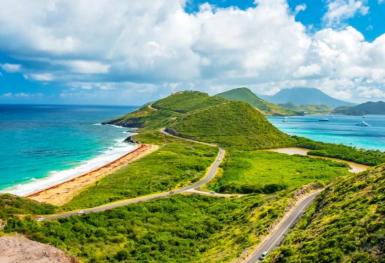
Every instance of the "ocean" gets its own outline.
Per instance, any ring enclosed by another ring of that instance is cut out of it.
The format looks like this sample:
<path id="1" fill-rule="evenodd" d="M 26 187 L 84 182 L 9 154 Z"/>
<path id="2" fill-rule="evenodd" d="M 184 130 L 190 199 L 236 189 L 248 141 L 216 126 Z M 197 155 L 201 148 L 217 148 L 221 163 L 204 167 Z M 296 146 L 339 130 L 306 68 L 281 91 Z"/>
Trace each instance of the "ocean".
<path id="1" fill-rule="evenodd" d="M 283 122 L 283 117 L 268 117 L 268 120 L 275 126 L 282 131 L 290 135 L 294 135 L 306 137 L 318 141 L 333 143 L 342 144 L 359 148 L 385 151 L 385 115 L 368 115 L 365 119 L 360 116 L 345 116 L 337 115 L 333 117 L 331 116 L 320 116 L 310 115 L 308 116 L 300 116 L 288 117 L 286 122 Z M 368 127 L 356 126 L 356 124 L 363 121 L 363 120 L 372 126 Z M 323 118 L 329 118 L 328 122 L 318 121 Z"/>
<path id="2" fill-rule="evenodd" d="M 108 163 L 134 150 L 136 145 L 124 143 L 124 139 L 131 135 L 128 128 L 99 124 L 102 122 L 125 114 L 134 111 L 136 107 L 100 106 L 36 105 L 0 105 L 0 191 L 21 195 L 25 195 L 72 178 Z"/>

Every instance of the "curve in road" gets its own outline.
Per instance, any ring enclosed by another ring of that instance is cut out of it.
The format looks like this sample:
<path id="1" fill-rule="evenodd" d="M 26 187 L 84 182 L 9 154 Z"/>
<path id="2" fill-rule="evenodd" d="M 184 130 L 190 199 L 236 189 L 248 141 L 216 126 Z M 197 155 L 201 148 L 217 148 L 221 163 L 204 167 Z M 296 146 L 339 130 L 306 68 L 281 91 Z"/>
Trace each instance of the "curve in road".
<path id="1" fill-rule="evenodd" d="M 285 236 L 293 226 L 295 226 L 297 222 L 302 215 L 316 197 L 318 195 L 322 192 L 318 191 L 309 195 L 298 203 L 296 207 L 292 210 L 288 216 L 282 220 L 278 226 L 265 240 L 256 250 L 256 251 L 243 262 L 248 263 L 252 263 L 259 262 L 259 259 L 263 252 L 271 252 L 275 248 L 279 246 L 283 240 Z"/>
<path id="2" fill-rule="evenodd" d="M 215 175 L 222 160 L 225 155 L 225 150 L 219 148 L 219 153 L 215 160 L 209 168 L 208 172 L 204 179 L 191 185 L 169 192 L 164 192 L 162 193 L 139 197 L 137 198 L 120 201 L 97 207 L 81 210 L 67 212 L 50 216 L 44 217 L 43 221 L 48 221 L 72 216 L 82 214 L 87 214 L 93 212 L 97 212 L 109 210 L 118 207 L 125 206 L 131 204 L 147 201 L 158 198 L 163 197 L 169 196 L 171 194 L 178 194 L 203 185 L 210 181 Z M 169 134 L 162 129 L 161 132 L 170 136 L 177 137 Z M 196 143 L 200 143 L 202 142 L 192 141 Z M 191 141 L 193 140 L 185 139 Z"/>

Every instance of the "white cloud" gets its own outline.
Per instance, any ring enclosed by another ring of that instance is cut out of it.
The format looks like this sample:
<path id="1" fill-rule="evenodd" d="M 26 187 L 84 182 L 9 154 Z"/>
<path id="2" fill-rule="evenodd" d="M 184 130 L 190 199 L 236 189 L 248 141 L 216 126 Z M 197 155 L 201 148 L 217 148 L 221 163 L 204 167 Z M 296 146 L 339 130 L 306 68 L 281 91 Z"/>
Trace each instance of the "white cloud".
<path id="1" fill-rule="evenodd" d="M 306 9 L 306 4 L 296 6 L 294 13 L 285 0 L 255 0 L 256 6 L 243 10 L 235 8 L 216 8 L 207 3 L 202 5 L 197 13 L 189 14 L 184 11 L 186 0 L 147 0 L 137 1 L 115 0 L 99 0 L 96 5 L 93 0 L 70 1 L 61 0 L 45 1 L 16 0 L 12 1 L 0 0 L 0 4 L 8 6 L 0 9 L 0 51 L 20 60 L 13 70 L 21 72 L 28 80 L 60 83 L 70 88 L 62 94 L 67 98 L 87 95 L 100 99 L 119 94 L 126 99 L 140 95 L 143 100 L 150 100 L 177 90 L 194 88 L 212 93 L 240 86 L 247 86 L 258 92 L 272 94 L 280 89 L 295 86 L 316 86 L 331 95 L 346 98 L 359 99 L 355 89 L 360 86 L 375 87 L 380 90 L 384 90 L 385 34 L 372 42 L 367 42 L 362 34 L 352 27 L 344 26 L 343 22 L 348 18 L 358 14 L 366 15 L 368 8 L 365 0 L 336 0 L 327 2 L 327 12 L 324 17 L 325 24 L 334 27 L 321 29 L 310 34 L 305 26 L 295 20 L 295 14 Z"/>
<path id="2" fill-rule="evenodd" d="M 1 96 L 3 98 L 12 98 L 12 93 L 6 93 Z"/>
<path id="3" fill-rule="evenodd" d="M 0 64 L 0 67 L 5 71 L 8 73 L 12 73 L 19 72 L 21 69 L 21 65 L 17 64 L 10 64 L 6 63 L 4 64 Z"/>
<path id="4" fill-rule="evenodd" d="M 355 0 L 328 0 L 327 11 L 323 17 L 323 21 L 329 26 L 335 25 L 339 25 L 345 20 L 355 16 L 357 14 L 366 15 L 369 11 L 369 7 L 365 5 L 365 1 Z"/>
<path id="5" fill-rule="evenodd" d="M 302 5 L 298 5 L 295 7 L 295 11 L 294 14 L 296 15 L 300 12 L 306 10 L 307 7 L 306 4 L 300 4 Z"/>

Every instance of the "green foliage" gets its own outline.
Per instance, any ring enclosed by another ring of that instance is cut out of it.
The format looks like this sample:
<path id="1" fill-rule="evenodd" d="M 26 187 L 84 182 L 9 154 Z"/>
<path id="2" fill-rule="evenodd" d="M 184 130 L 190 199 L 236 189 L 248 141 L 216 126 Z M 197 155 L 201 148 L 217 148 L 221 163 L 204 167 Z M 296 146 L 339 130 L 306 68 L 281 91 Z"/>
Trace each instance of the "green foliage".
<path id="1" fill-rule="evenodd" d="M 177 121 L 170 125 L 168 131 L 182 137 L 190 138 L 199 141 L 218 144 L 225 147 L 231 147 L 245 150 L 269 148 L 273 148 L 283 146 L 292 145 L 295 141 L 288 136 L 277 129 L 260 113 L 247 103 L 241 102 L 228 102 L 186 114 L 180 117 Z"/>
<path id="2" fill-rule="evenodd" d="M 321 142 L 313 141 L 309 139 L 301 137 L 293 136 L 297 141 L 296 146 L 313 150 L 307 153 L 313 155 L 319 156 L 332 157 L 354 162 L 367 165 L 373 166 L 385 163 L 385 153 L 377 150 L 370 150 L 358 149 L 340 144 L 323 143 Z"/>
<path id="3" fill-rule="evenodd" d="M 258 151 L 254 152 L 231 152 L 226 159 L 222 166 L 223 170 L 223 175 L 208 187 L 218 192 L 233 193 L 261 193 L 270 194 L 287 188 L 292 190 L 311 183 L 320 183 L 325 185 L 331 182 L 334 178 L 349 174 L 347 164 L 327 160 L 311 158 L 312 157 L 297 155 L 290 155 L 271 152 Z"/>
<path id="4" fill-rule="evenodd" d="M 11 219 L 5 229 L 7 233 L 16 232 L 27 235 L 34 240 L 45 243 L 51 244 L 86 262 L 178 262 L 227 262 L 239 256 L 245 248 L 259 241 L 259 236 L 265 234 L 267 229 L 278 216 L 282 214 L 287 204 L 282 199 L 274 198 L 267 200 L 260 196 L 251 196 L 240 198 L 223 198 L 194 195 L 187 196 L 178 195 L 170 197 L 114 209 L 109 211 L 38 223 L 32 220 Z"/>
<path id="5" fill-rule="evenodd" d="M 170 143 L 163 146 L 155 152 L 141 159 L 122 168 L 110 175 L 100 180 L 98 184 L 87 188 L 75 197 L 62 208 L 70 210 L 93 207 L 119 200 L 132 198 L 158 192 L 168 191 L 178 186 L 197 181 L 205 175 L 206 170 L 214 160 L 218 152 L 217 148 L 184 141 L 183 143 Z"/>
<path id="6" fill-rule="evenodd" d="M 265 115 L 285 116 L 302 115 L 304 113 L 294 111 L 290 109 L 284 108 L 275 104 L 266 101 L 262 99 L 255 95 L 252 91 L 247 88 L 238 88 L 229 91 L 218 94 L 216 96 L 226 99 L 230 101 L 239 101 L 248 103 L 259 110 Z"/>
<path id="7" fill-rule="evenodd" d="M 24 214 L 22 215 L 31 214 L 39 214 L 37 215 L 51 214 L 55 212 L 56 207 L 52 205 L 40 203 L 29 199 L 9 194 L 0 194 L 0 219 L 5 220 L 17 214 Z"/>
<path id="8" fill-rule="evenodd" d="M 304 112 L 308 114 L 316 114 L 328 112 L 332 112 L 333 110 L 333 108 L 325 105 L 320 104 L 318 105 L 298 105 L 292 102 L 287 102 L 289 103 L 282 104 L 278 104 L 279 106 L 290 109 L 296 111 L 300 112 Z"/>
<path id="9" fill-rule="evenodd" d="M 184 113 L 220 104 L 227 101 L 225 99 L 217 97 L 210 97 L 208 94 L 196 91 L 182 91 L 173 94 L 166 98 L 155 102 L 152 105 L 153 108 Z"/>
<path id="10" fill-rule="evenodd" d="M 341 179 L 336 183 L 325 190 L 305 214 L 297 226 L 288 235 L 283 246 L 273 253 L 267 261 L 280 263 L 291 262 L 318 262 L 322 263 L 337 262 L 384 262 L 385 254 L 385 174 L 384 170 L 385 165 L 347 178 Z"/>

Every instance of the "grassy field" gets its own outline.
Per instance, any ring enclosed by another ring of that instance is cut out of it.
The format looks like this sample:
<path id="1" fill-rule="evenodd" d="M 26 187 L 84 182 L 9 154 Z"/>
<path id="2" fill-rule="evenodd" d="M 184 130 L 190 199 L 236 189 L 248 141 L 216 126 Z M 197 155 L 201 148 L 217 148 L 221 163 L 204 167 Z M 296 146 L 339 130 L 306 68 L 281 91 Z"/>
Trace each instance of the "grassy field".
<path id="1" fill-rule="evenodd" d="M 307 211 L 298 224 L 288 235 L 282 247 L 273 252 L 266 262 L 286 263 L 297 262 L 318 262 L 322 263 L 337 262 L 358 262 L 363 263 L 376 262 L 381 263 L 385 262 L 385 224 L 384 220 L 385 214 L 385 165 L 342 179 L 324 191 Z"/>
<path id="2" fill-rule="evenodd" d="M 284 189 L 294 189 L 310 183 L 317 182 L 325 185 L 337 177 L 349 174 L 347 164 L 327 160 L 317 159 L 305 156 L 280 154 L 272 152 L 256 151 L 252 152 L 231 152 L 222 166 L 223 170 L 223 175 L 214 182 L 209 185 L 209 188 L 219 192 L 230 193 L 272 193 Z"/>
<path id="3" fill-rule="evenodd" d="M 83 191 L 67 204 L 62 207 L 66 210 L 93 207 L 119 200 L 132 198 L 158 192 L 168 191 L 177 187 L 183 186 L 188 183 L 192 183 L 201 179 L 205 174 L 207 169 L 214 160 L 218 152 L 217 148 L 189 142 L 181 141 L 177 139 L 169 138 L 170 143 L 164 145 L 157 151 L 135 162 L 124 167 L 99 181 L 96 185 L 87 188 Z M 154 136 L 153 140 L 158 142 L 162 135 L 157 135 L 160 133 L 152 133 Z M 142 135 L 142 140 L 147 135 Z"/>
<path id="4" fill-rule="evenodd" d="M 251 196 L 240 198 L 223 198 L 194 195 L 186 196 L 178 195 L 115 209 L 110 211 L 63 219 L 56 221 L 38 223 L 33 220 L 27 220 L 11 219 L 4 231 L 7 233 L 16 232 L 24 234 L 37 241 L 54 245 L 85 262 L 165 262 L 169 263 L 192 262 L 227 262 L 238 257 L 246 247 L 259 242 L 261 235 L 267 234 L 267 229 L 283 212 L 289 199 L 280 197 L 266 199 L 261 196 Z"/>

